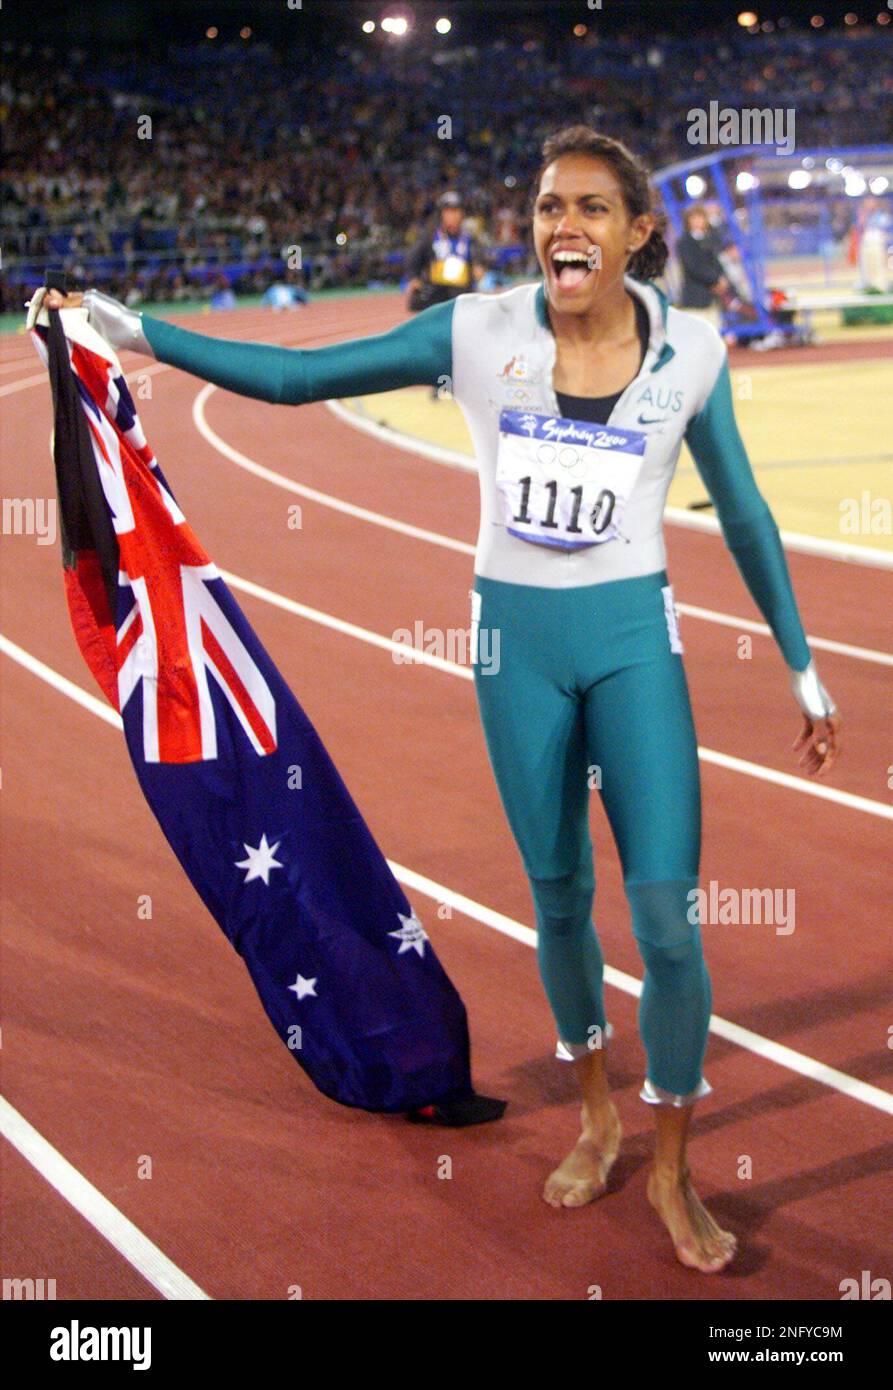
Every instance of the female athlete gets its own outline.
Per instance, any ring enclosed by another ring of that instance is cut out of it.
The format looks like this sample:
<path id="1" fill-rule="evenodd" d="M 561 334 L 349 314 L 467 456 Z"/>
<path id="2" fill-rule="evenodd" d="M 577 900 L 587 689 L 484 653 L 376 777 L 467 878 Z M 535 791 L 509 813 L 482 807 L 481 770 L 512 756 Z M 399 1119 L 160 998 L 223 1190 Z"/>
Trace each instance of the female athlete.
<path id="1" fill-rule="evenodd" d="M 135 312 L 96 290 L 65 298 L 51 291 L 50 308 L 85 303 L 90 321 L 115 348 L 141 351 L 231 390 L 275 403 L 296 404 L 448 380 L 470 428 L 480 472 L 481 514 L 472 598 L 472 632 L 484 625 L 501 633 L 499 671 L 474 663 L 475 688 L 496 782 L 529 879 L 538 929 L 538 962 L 559 1035 L 558 1054 L 573 1061 L 582 1089 L 582 1130 L 577 1144 L 545 1181 L 543 1196 L 552 1206 L 580 1206 L 604 1192 L 622 1132 L 607 1080 L 602 952 L 591 916 L 595 882 L 588 816 L 589 789 L 598 786 L 618 848 L 635 937 L 645 972 L 638 1018 L 648 1065 L 640 1097 L 654 1108 L 657 1144 L 647 1190 L 683 1264 L 708 1273 L 723 1269 L 733 1257 L 737 1240 L 711 1217 L 692 1188 L 686 1143 L 694 1103 L 711 1089 L 702 1074 L 712 999 L 696 908 L 701 836 L 700 787 L 696 740 L 662 537 L 662 511 L 683 438 L 694 456 L 735 560 L 782 653 L 804 721 L 794 746 L 808 774 L 824 774 L 837 758 L 841 719 L 821 683 L 802 628 L 776 524 L 756 485 L 734 418 L 726 348 L 714 327 L 673 308 L 654 284 L 668 258 L 644 169 L 623 145 L 580 125 L 547 139 L 535 187 L 532 231 L 542 279 L 495 295 L 472 293 L 431 308 L 386 333 L 308 351 L 210 338 Z"/>

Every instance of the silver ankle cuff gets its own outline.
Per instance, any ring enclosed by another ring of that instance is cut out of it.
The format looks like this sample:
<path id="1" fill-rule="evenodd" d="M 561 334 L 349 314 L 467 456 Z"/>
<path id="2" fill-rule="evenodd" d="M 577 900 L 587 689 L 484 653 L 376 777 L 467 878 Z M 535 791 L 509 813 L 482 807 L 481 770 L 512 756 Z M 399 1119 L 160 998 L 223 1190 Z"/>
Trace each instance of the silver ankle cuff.
<path id="1" fill-rule="evenodd" d="M 676 1094 L 655 1086 L 646 1078 L 639 1095 L 642 1100 L 651 1105 L 671 1105 L 675 1107 L 681 1107 L 686 1106 L 711 1093 L 713 1088 L 703 1077 L 695 1089 L 687 1094 Z"/>
<path id="2" fill-rule="evenodd" d="M 84 294 L 82 303 L 87 312 L 87 321 L 116 351 L 131 350 L 154 358 L 155 355 L 144 334 L 141 313 L 130 308 L 116 299 L 95 288 L 90 288 Z"/>
<path id="3" fill-rule="evenodd" d="M 555 1056 L 558 1060 L 567 1061 L 573 1061 L 588 1055 L 590 1052 L 599 1050 L 599 1046 L 590 1046 L 589 1043 L 583 1044 L 572 1044 L 557 1040 Z M 613 1028 L 610 1022 L 606 1022 L 603 1042 L 609 1041 L 613 1035 Z"/>

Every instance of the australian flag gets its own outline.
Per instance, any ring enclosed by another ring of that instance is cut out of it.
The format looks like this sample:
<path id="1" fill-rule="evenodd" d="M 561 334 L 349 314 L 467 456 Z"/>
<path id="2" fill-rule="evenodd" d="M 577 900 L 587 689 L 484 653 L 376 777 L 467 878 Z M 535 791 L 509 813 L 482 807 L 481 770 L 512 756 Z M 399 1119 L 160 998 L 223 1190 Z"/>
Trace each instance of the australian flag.
<path id="1" fill-rule="evenodd" d="M 345 1105 L 461 1124 L 496 1118 L 504 1106 L 473 1094 L 466 1009 L 315 730 L 277 670 L 179 508 L 147 442 L 116 355 L 76 309 L 33 314 L 28 325 L 51 379 L 55 423 L 54 450 L 66 595 L 76 640 L 95 679 L 122 719 L 129 751 L 144 794 L 194 888 L 245 963 L 272 1025 L 320 1092 Z"/>

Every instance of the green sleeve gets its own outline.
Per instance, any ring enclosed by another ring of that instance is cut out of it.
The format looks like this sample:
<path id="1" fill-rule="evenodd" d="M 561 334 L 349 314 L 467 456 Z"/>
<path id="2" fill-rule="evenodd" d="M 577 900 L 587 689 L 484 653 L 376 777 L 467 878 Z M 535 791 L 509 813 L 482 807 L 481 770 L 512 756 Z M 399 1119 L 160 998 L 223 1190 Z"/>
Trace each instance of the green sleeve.
<path id="1" fill-rule="evenodd" d="M 294 405 L 340 397 L 380 392 L 417 384 L 433 384 L 452 373 L 452 316 L 455 300 L 432 306 L 387 332 L 318 348 L 302 349 L 216 338 L 177 327 L 143 313 L 142 328 L 156 358 L 232 391 L 273 403 Z"/>
<path id="2" fill-rule="evenodd" d="M 770 628 L 789 667 L 800 672 L 810 663 L 811 655 L 802 626 L 778 529 L 770 510 L 758 487 L 735 419 L 728 362 L 725 358 L 714 387 L 702 411 L 689 422 L 685 437 L 718 516 L 725 540 L 750 592 Z"/>

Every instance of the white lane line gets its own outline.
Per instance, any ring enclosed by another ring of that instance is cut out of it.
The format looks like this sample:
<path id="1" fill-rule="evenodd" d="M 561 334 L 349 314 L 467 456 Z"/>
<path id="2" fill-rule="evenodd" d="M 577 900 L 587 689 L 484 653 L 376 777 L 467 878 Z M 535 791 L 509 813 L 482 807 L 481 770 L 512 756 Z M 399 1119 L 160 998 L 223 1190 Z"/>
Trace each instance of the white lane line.
<path id="1" fill-rule="evenodd" d="M 107 723 L 119 729 L 123 729 L 123 722 L 120 716 L 107 702 L 88 692 L 38 659 L 0 633 L 0 650 L 23 667 L 85 709 L 101 718 Z"/>
<path id="2" fill-rule="evenodd" d="M 676 605 L 681 614 L 739 630 L 772 637 L 771 631 L 767 624 L 684 603 L 678 601 Z M 809 634 L 806 638 L 812 647 L 863 661 L 893 666 L 893 654 L 820 637 Z"/>
<path id="3" fill-rule="evenodd" d="M 476 461 L 471 455 L 406 434 L 345 406 L 339 401 L 329 401 L 325 404 L 343 422 L 398 449 L 425 457 L 435 462 L 473 472 L 477 471 Z M 786 550 L 873 567 L 893 569 L 893 552 L 781 529 L 780 538 Z M 716 517 L 668 505 L 664 511 L 664 521 L 682 528 L 698 530 L 721 536 L 720 523 Z"/>
<path id="4" fill-rule="evenodd" d="M 396 664 L 424 665 L 473 682 L 473 674 L 471 668 L 410 646 L 296 601 L 221 569 L 220 574 L 228 585 L 270 605 L 386 651 L 402 659 Z"/>
<path id="5" fill-rule="evenodd" d="M 893 569 L 893 551 L 885 551 L 876 548 L 822 538 L 787 530 L 780 530 L 780 539 L 785 550 L 874 568 Z M 667 507 L 663 515 L 667 521 L 684 529 L 698 530 L 721 536 L 720 522 L 715 517 L 683 508 Z"/>
<path id="6" fill-rule="evenodd" d="M 49 387 L 49 375 L 44 371 L 42 374 L 20 379 L 0 387 L 0 397 L 4 397 L 25 389 L 44 383 Z M 155 375 L 161 372 L 173 370 L 166 363 L 149 363 L 145 366 L 125 373 L 125 380 L 129 381 Z"/>
<path id="7" fill-rule="evenodd" d="M 469 681 L 474 681 L 471 668 L 399 642 L 295 601 L 222 569 L 220 574 L 231 587 L 280 609 L 400 656 L 401 664 L 427 666 Z M 881 802 L 698 745 L 698 754 L 701 761 L 744 775 L 888 820 L 893 820 L 893 805 Z M 4 639 L 0 638 L 0 650 Z"/>
<path id="8" fill-rule="evenodd" d="M 324 403 L 336 417 L 356 430 L 369 435 L 401 451 L 423 456 L 433 461 L 468 472 L 476 474 L 478 470 L 476 459 L 467 453 L 430 441 L 421 441 L 418 437 L 404 433 L 373 418 L 362 403 L 360 398 L 354 398 L 355 408 L 348 407 L 340 400 L 329 400 Z"/>
<path id="9" fill-rule="evenodd" d="M 861 1080 L 714 1014 L 710 1019 L 709 1029 L 712 1033 L 745 1050 L 883 1112 L 893 1115 L 893 1094 Z M 437 903 L 449 905 L 464 915 L 529 947 L 536 949 L 536 932 L 520 923 L 401 865 L 388 861 L 392 872 L 408 891 L 421 893 Z M 605 982 L 637 999 L 642 995 L 642 981 L 607 964 L 604 969 Z"/>
<path id="10" fill-rule="evenodd" d="M 713 1014 L 710 1021 L 710 1031 L 740 1047 L 874 1108 L 893 1114 L 893 1095 L 796 1051 Z M 395 876 L 408 890 L 422 893 L 438 903 L 449 904 L 468 917 L 521 943 L 536 948 L 536 933 L 530 928 L 389 859 L 388 864 Z M 637 998 L 641 994 L 642 981 L 606 964 L 604 977 L 609 984 Z M 34 658 L 29 659 L 28 669 L 71 698 L 72 683 Z M 82 707 L 105 717 L 105 708 L 100 700 L 81 691 L 82 698 L 77 701 Z M 0 649 L 17 660 L 22 649 L 0 637 Z"/>
<path id="11" fill-rule="evenodd" d="M 882 819 L 893 820 L 893 805 L 851 793 L 726 754 L 699 746 L 698 754 L 701 761 L 810 796 L 873 815 Z"/>
<path id="12" fill-rule="evenodd" d="M 221 576 L 233 588 L 281 610 L 382 650 L 400 658 L 399 664 L 425 666 L 473 683 L 472 668 L 411 646 L 296 601 L 226 570 L 220 570 Z M 884 819 L 893 820 L 893 805 L 881 802 L 698 745 L 698 755 L 701 761 L 746 776 Z M 120 717 L 109 707 L 66 678 L 60 675 L 0 633 L 0 650 L 74 700 L 95 712 L 101 709 L 105 721 L 120 726 Z"/>
<path id="13" fill-rule="evenodd" d="M 198 431 L 210 446 L 237 466 L 277 487 L 358 519 L 463 554 L 474 556 L 476 546 L 439 533 L 412 526 L 387 516 L 343 501 L 331 495 L 295 482 L 287 476 L 258 463 L 223 440 L 206 421 L 205 405 L 210 395 L 219 388 L 209 383 L 198 394 L 193 404 L 193 420 Z M 679 612 L 698 619 L 772 637 L 767 625 L 700 607 L 678 603 Z M 818 650 L 825 650 L 849 657 L 893 666 L 893 654 L 882 652 L 809 635 L 806 640 Z M 325 402 L 340 417 L 345 416 L 355 420 L 352 413 L 336 402 Z M 424 452 L 416 447 L 416 440 L 397 446 L 416 453 Z M 476 472 L 476 465 L 464 455 L 455 455 L 465 461 L 460 465 Z M 434 457 L 433 445 L 427 456 Z M 450 450 L 440 450 L 443 455 L 451 454 Z M 386 441 L 393 444 L 395 440 L 389 437 Z M 358 426 L 365 429 L 365 421 Z M 450 462 L 445 457 L 439 462 Z"/>
<path id="14" fill-rule="evenodd" d="M 46 384 L 49 389 L 49 378 L 46 372 L 26 377 L 0 387 L 0 397 L 4 397 L 40 384 Z"/>
<path id="15" fill-rule="evenodd" d="M 105 1197 L 4 1098 L 0 1096 L 0 1132 L 61 1196 L 145 1279 L 168 1300 L 211 1300 L 209 1296 L 176 1265 Z"/>
<path id="16" fill-rule="evenodd" d="M 242 469 L 289 492 L 363 521 L 461 553 L 474 555 L 474 547 L 466 543 L 423 528 L 414 526 L 347 502 L 299 483 L 254 461 L 228 444 L 215 433 L 204 418 L 204 403 L 210 394 L 218 388 L 209 383 L 199 393 L 193 405 L 193 419 L 199 432 L 214 449 Z"/>

